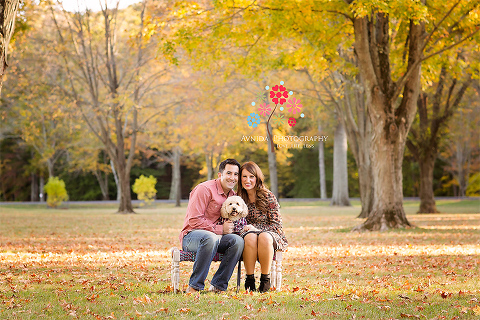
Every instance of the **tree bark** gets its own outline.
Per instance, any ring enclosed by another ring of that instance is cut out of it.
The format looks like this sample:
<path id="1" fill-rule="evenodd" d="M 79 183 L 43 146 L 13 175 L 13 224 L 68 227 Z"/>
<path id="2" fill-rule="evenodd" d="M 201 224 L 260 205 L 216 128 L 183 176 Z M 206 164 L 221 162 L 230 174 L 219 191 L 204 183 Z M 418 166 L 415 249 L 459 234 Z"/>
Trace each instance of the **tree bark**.
<path id="1" fill-rule="evenodd" d="M 347 147 L 348 149 L 347 138 L 345 128 L 343 121 L 339 120 L 337 125 L 334 137 L 334 162 L 333 167 L 334 172 L 333 177 L 333 188 L 331 205 L 340 206 L 350 206 L 348 187 L 348 180 L 347 157 Z"/>
<path id="2" fill-rule="evenodd" d="M 436 156 L 431 156 L 419 162 L 420 172 L 420 191 L 419 195 L 420 199 L 420 207 L 418 213 L 438 213 L 439 211 L 437 210 L 433 190 L 433 173 Z"/>
<path id="3" fill-rule="evenodd" d="M 405 145 L 406 134 L 405 130 L 401 132 L 391 124 L 387 124 L 388 120 L 384 118 L 378 125 L 374 125 L 374 137 L 371 151 L 373 180 L 375 185 L 372 211 L 365 222 L 354 230 L 377 230 L 384 231 L 390 228 L 406 227 L 411 225 L 407 219 L 403 206 L 402 170 L 403 152 Z M 392 139 L 392 134 L 396 135 L 397 139 Z"/>
<path id="4" fill-rule="evenodd" d="M 120 196 L 118 213 L 122 214 L 135 213 L 133 209 L 132 202 L 130 187 L 130 171 L 127 166 L 126 161 L 113 161 L 117 163 L 116 164 L 117 172 L 119 180 L 120 189 Z"/>
<path id="5" fill-rule="evenodd" d="M 16 15 L 18 8 L 19 4 L 19 0 L 0 0 L 0 95 L 1 93 L 3 80 L 6 70 L 8 66 L 7 60 L 8 54 L 8 49 L 11 38 L 14 32 Z"/>
<path id="6" fill-rule="evenodd" d="M 320 199 L 324 200 L 327 199 L 326 185 L 325 166 L 324 148 L 324 144 L 323 140 L 321 140 L 318 145 L 319 151 L 319 170 L 320 192 Z M 319 135 L 322 135 L 322 128 L 320 122 L 318 125 L 318 131 Z"/>

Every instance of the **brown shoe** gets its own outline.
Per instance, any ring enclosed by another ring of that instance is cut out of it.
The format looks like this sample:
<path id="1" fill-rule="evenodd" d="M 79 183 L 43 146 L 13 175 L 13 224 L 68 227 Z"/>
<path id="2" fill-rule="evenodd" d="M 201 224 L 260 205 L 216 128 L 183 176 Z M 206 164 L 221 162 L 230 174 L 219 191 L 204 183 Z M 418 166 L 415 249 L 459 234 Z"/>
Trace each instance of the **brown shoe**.
<path id="1" fill-rule="evenodd" d="M 187 295 L 189 293 L 194 294 L 200 291 L 198 290 L 193 288 L 189 286 L 188 287 L 186 291 Z"/>
<path id="2" fill-rule="evenodd" d="M 208 290 L 210 292 L 218 293 L 222 293 L 225 292 L 221 290 L 212 285 L 211 284 Z"/>

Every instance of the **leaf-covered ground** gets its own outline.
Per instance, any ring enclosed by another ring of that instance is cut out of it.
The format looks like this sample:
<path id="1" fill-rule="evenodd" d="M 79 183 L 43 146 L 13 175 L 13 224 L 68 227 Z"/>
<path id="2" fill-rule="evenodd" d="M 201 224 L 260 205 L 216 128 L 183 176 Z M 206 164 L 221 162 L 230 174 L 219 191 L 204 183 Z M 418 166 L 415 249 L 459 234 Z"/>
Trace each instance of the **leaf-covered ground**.
<path id="1" fill-rule="evenodd" d="M 236 275 L 232 277 L 229 290 L 224 294 L 204 293 L 193 295 L 170 292 L 170 248 L 178 245 L 178 234 L 183 222 L 185 209 L 164 205 L 139 209 L 137 215 L 117 215 L 113 206 L 70 205 L 68 209 L 54 210 L 38 206 L 0 206 L 0 319 L 137 319 L 160 318 L 183 319 L 369 319 L 480 319 L 480 202 L 476 201 L 438 201 L 438 207 L 444 214 L 417 215 L 418 202 L 405 202 L 405 208 L 415 228 L 385 232 L 353 233 L 349 229 L 362 221 L 355 218 L 359 211 L 359 206 L 344 208 L 330 207 L 325 203 L 284 203 L 282 209 L 285 231 L 290 242 L 289 250 L 284 254 L 282 291 L 278 292 L 246 294 L 244 290 L 235 291 Z M 186 287 L 192 264 L 184 261 L 181 265 L 181 287 Z M 209 279 L 219 264 L 213 263 Z"/>

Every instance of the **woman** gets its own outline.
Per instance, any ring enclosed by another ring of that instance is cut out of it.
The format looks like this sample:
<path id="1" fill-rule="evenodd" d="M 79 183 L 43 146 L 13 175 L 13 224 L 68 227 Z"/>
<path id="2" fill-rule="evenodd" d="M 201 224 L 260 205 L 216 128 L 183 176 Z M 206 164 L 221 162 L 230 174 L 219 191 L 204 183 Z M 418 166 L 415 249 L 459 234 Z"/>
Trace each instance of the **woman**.
<path id="1" fill-rule="evenodd" d="M 256 291 L 254 274 L 255 264 L 258 258 L 261 269 L 261 273 L 259 289 L 260 292 L 267 292 L 270 288 L 270 271 L 275 250 L 279 250 L 283 251 L 287 247 L 288 243 L 282 228 L 282 221 L 277 200 L 274 194 L 264 186 L 264 176 L 261 170 L 256 163 L 250 161 L 243 164 L 240 170 L 240 174 L 241 184 L 238 191 L 238 195 L 243 198 L 248 207 L 249 212 L 246 218 L 248 224 L 243 229 L 242 235 L 245 241 L 243 255 L 243 259 L 246 271 L 245 289 L 248 291 Z"/>

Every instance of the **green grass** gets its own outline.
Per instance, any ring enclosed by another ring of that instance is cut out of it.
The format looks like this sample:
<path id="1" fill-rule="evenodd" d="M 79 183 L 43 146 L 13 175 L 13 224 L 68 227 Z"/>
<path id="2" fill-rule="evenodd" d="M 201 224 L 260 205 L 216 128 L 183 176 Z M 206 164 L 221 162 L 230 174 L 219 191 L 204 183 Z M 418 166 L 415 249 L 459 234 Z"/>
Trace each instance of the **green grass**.
<path id="1" fill-rule="evenodd" d="M 281 292 L 246 294 L 243 289 L 237 294 L 234 290 L 236 275 L 232 277 L 227 294 L 203 293 L 196 296 L 170 292 L 170 248 L 178 245 L 178 235 L 183 223 L 185 206 L 176 209 L 172 203 L 137 209 L 138 215 L 115 215 L 115 205 L 70 204 L 67 209 L 47 209 L 42 206 L 0 206 L 0 319 L 142 319 L 159 318 L 182 319 L 397 319 L 405 318 L 434 319 L 480 319 L 480 223 L 479 200 L 439 200 L 436 207 L 444 213 L 432 215 L 417 215 L 418 201 L 405 201 L 405 208 L 408 218 L 416 227 L 385 232 L 351 233 L 351 228 L 363 221 L 356 218 L 360 210 L 359 204 L 354 202 L 352 207 L 331 207 L 325 202 L 282 202 L 282 212 L 285 230 L 291 246 L 284 256 L 283 270 L 284 280 Z M 192 266 L 189 261 L 181 264 L 181 286 L 185 288 Z M 214 262 L 208 280 L 219 265 Z"/>

